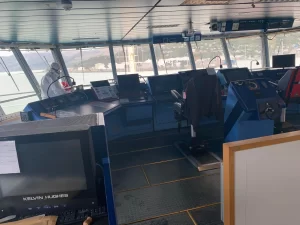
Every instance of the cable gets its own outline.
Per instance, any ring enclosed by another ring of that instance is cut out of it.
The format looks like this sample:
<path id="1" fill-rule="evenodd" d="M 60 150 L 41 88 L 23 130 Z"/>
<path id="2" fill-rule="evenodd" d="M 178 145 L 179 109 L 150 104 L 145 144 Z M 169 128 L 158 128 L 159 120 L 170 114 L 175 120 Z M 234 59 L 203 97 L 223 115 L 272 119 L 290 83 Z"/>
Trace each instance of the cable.
<path id="1" fill-rule="evenodd" d="M 44 58 L 50 68 L 50 65 L 47 59 L 46 60 L 46 56 L 44 56 Z"/>
<path id="2" fill-rule="evenodd" d="M 87 95 L 84 91 L 83 89 L 82 91 L 80 91 L 81 94 L 82 92 L 85 96 L 88 102 L 89 99 Z"/>
<path id="3" fill-rule="evenodd" d="M 201 62 L 202 64 L 202 68 L 204 68 L 204 65 L 201 51 L 199 47 L 198 46 L 197 40 L 196 42 L 195 40 L 196 48 L 199 50 Z"/>
<path id="4" fill-rule="evenodd" d="M 50 68 L 49 62 L 48 64 L 47 59 L 45 63 L 45 60 L 43 58 L 35 48 L 35 51 L 39 56 L 43 62 L 44 62 L 47 67 L 49 66 Z M 46 64 L 46 62 L 47 62 L 47 63 Z"/>
<path id="5" fill-rule="evenodd" d="M 166 63 L 164 53 L 162 48 L 161 43 L 159 43 L 160 49 L 163 59 L 165 67 L 166 73 L 167 75 L 168 73 Z"/>
<path id="6" fill-rule="evenodd" d="M 255 60 L 251 60 L 250 65 L 250 70 L 252 73 L 252 62 L 256 61 L 256 65 L 260 65 L 259 64 L 258 60 L 254 59 Z"/>
<path id="7" fill-rule="evenodd" d="M 73 77 L 67 76 L 63 76 L 61 77 L 60 77 L 55 80 L 51 83 L 50 84 L 47 90 L 47 96 L 50 100 L 51 97 L 49 95 L 49 91 L 51 86 L 59 80 L 66 77 L 71 78 L 73 81 L 72 85 L 73 85 L 77 84 L 75 83 L 75 79 Z"/>
<path id="8" fill-rule="evenodd" d="M 125 76 L 127 73 L 127 61 L 125 52 L 124 45 L 122 45 L 123 52 L 125 63 Z"/>
<path id="9" fill-rule="evenodd" d="M 208 69 L 210 65 L 210 64 L 214 59 L 219 58 L 220 60 L 220 66 L 218 67 L 223 68 L 221 58 L 220 56 L 216 56 L 214 57 L 213 57 L 210 61 L 208 65 Z"/>
<path id="10" fill-rule="evenodd" d="M 3 63 L 0 63 L 2 67 L 7 74 L 12 80 L 14 84 L 18 91 L 20 91 L 20 90 L 14 79 L 11 74 L 2 57 L 0 57 L 0 58 L 2 62 Z"/>
<path id="11" fill-rule="evenodd" d="M 275 35 L 271 38 L 267 38 L 268 40 L 272 40 L 276 37 L 279 32 L 275 33 Z"/>

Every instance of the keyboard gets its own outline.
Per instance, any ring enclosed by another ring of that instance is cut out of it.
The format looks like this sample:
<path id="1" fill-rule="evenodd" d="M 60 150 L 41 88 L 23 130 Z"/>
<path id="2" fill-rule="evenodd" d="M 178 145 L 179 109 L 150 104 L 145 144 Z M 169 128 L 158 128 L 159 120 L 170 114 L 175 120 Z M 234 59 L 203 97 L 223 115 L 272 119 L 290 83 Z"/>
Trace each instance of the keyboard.
<path id="1" fill-rule="evenodd" d="M 81 222 L 83 222 L 88 217 L 92 217 L 93 219 L 105 216 L 107 215 L 106 208 L 107 207 L 100 207 L 98 208 L 88 209 L 70 210 L 60 213 L 58 216 L 57 224 L 59 225 L 70 224 Z"/>
<path id="2" fill-rule="evenodd" d="M 70 224 L 81 223 L 87 219 L 87 217 L 92 217 L 94 221 L 94 219 L 102 217 L 107 216 L 107 211 L 105 206 L 102 207 L 85 209 L 69 210 L 64 211 L 57 213 L 45 214 L 48 216 L 53 215 L 58 217 L 56 225 L 66 225 Z M 41 214 L 38 214 L 34 215 L 29 215 L 22 217 L 18 217 L 19 220 L 31 217 L 40 215 Z"/>

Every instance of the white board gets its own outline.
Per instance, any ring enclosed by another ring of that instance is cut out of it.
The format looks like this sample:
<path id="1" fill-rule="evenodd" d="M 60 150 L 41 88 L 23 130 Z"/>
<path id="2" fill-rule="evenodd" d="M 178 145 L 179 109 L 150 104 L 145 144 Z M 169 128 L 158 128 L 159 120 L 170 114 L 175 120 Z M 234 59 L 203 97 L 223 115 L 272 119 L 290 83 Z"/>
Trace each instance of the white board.
<path id="1" fill-rule="evenodd" d="M 295 141 L 286 143 L 240 151 L 235 152 L 235 164 L 234 168 L 235 178 L 235 225 L 272 225 L 295 224 L 300 224 L 300 141 Z"/>

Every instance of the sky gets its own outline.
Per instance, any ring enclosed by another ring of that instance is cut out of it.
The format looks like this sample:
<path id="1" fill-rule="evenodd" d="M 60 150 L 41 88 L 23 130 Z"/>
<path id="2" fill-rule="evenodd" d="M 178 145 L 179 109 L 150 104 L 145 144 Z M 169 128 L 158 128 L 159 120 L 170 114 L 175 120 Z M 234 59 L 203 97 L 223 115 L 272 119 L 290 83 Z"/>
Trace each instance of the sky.
<path id="1" fill-rule="evenodd" d="M 3 57 L 8 56 L 9 56 L 13 55 L 12 51 L 4 50 L 0 50 L 0 57 L 5 56 Z"/>

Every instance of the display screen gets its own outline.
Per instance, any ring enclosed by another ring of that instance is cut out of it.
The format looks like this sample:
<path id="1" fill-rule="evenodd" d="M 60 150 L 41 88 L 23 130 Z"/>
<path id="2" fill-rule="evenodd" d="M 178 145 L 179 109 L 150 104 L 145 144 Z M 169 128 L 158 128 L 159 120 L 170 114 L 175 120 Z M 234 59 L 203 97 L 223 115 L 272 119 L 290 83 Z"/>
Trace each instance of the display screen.
<path id="1" fill-rule="evenodd" d="M 110 86 L 109 82 L 107 81 L 109 80 L 104 80 L 102 81 L 92 81 L 90 82 L 93 87 L 97 87 Z"/>
<path id="2" fill-rule="evenodd" d="M 252 79 L 252 77 L 250 71 L 249 72 L 248 68 L 236 68 L 234 69 L 230 69 L 222 70 L 221 72 L 224 76 L 228 84 L 229 83 L 235 81 L 241 81 L 243 80 Z"/>
<path id="3" fill-rule="evenodd" d="M 272 57 L 273 63 L 273 68 L 280 68 L 291 67 L 295 67 L 295 54 L 289 54 L 287 55 L 277 55 Z"/>
<path id="4" fill-rule="evenodd" d="M 151 77 L 151 88 L 154 95 L 158 95 L 168 93 L 170 94 L 170 91 L 173 90 L 179 90 L 181 85 L 180 86 L 180 81 L 176 75 L 165 75 L 167 76 L 163 76 Z"/>
<path id="5" fill-rule="evenodd" d="M 5 197 L 22 196 L 42 194 L 53 193 L 59 193 L 86 190 L 87 188 L 87 181 L 85 173 L 80 140 L 74 139 L 70 140 L 54 141 L 48 142 L 20 143 L 16 143 L 17 156 L 21 173 L 0 175 L 0 200 Z"/>
<path id="6" fill-rule="evenodd" d="M 206 69 L 202 69 L 198 70 L 193 70 L 181 72 L 179 74 L 180 80 L 181 78 L 182 85 L 184 88 L 185 89 L 187 84 L 189 80 L 195 76 L 205 75 L 209 75 L 208 74 Z"/>
<path id="7" fill-rule="evenodd" d="M 139 75 L 137 74 L 133 74 L 129 75 L 119 75 L 118 78 L 118 86 L 119 90 L 120 98 L 124 98 L 139 97 L 140 95 L 140 86 Z"/>

